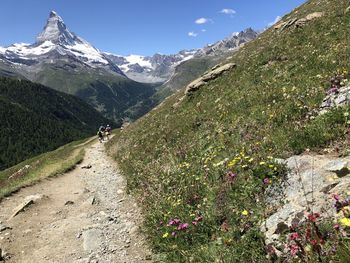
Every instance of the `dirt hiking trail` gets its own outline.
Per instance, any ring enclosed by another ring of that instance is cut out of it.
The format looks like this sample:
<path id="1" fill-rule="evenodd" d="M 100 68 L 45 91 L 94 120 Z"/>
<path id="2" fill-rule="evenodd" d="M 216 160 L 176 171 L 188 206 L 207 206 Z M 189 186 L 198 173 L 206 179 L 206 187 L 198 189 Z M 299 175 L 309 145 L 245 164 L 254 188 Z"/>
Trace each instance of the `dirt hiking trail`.
<path id="1" fill-rule="evenodd" d="M 120 174 L 113 161 L 106 155 L 103 143 L 96 142 L 85 148 L 86 152 L 83 162 L 72 171 L 63 175 L 45 180 L 33 186 L 24 188 L 8 198 L 4 198 L 0 204 L 0 247 L 6 263 L 38 263 L 43 262 L 58 263 L 62 262 L 67 263 L 106 263 L 129 262 L 151 262 L 151 254 L 147 247 L 145 240 L 139 228 L 142 218 L 140 211 L 134 199 L 125 192 L 126 182 Z M 30 205 L 14 216 L 15 210 L 21 210 L 24 203 Z"/>

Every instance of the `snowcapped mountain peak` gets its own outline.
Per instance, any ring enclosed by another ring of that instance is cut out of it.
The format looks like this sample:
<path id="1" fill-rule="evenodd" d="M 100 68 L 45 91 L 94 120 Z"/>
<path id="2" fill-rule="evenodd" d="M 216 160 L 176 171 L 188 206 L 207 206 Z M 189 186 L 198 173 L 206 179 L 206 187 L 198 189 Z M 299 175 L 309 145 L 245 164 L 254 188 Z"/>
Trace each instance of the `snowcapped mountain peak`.
<path id="1" fill-rule="evenodd" d="M 63 20 L 55 11 L 51 11 L 49 17 L 45 26 L 42 32 L 38 35 L 37 40 L 38 44 L 42 43 L 46 41 L 50 41 L 56 44 L 70 45 L 74 45 L 76 42 L 80 42 L 82 41 L 76 37 L 78 36 L 76 36 L 68 30 Z"/>
<path id="2" fill-rule="evenodd" d="M 57 15 L 57 11 L 56 13 L 53 9 L 50 13 L 49 17 L 51 18 L 52 17 L 56 17 L 60 18 L 58 14 Z M 61 20 L 62 20 L 62 19 L 61 18 Z"/>
<path id="3" fill-rule="evenodd" d="M 36 68 L 44 67 L 58 62 L 78 65 L 83 68 L 91 68 L 99 70 L 104 70 L 124 76 L 126 75 L 111 61 L 101 52 L 86 41 L 69 31 L 63 20 L 55 11 L 51 11 L 46 24 L 43 30 L 38 36 L 34 44 L 14 44 L 6 48 L 0 47 L 0 60 L 6 61 L 6 63 L 12 64 L 32 72 Z"/>

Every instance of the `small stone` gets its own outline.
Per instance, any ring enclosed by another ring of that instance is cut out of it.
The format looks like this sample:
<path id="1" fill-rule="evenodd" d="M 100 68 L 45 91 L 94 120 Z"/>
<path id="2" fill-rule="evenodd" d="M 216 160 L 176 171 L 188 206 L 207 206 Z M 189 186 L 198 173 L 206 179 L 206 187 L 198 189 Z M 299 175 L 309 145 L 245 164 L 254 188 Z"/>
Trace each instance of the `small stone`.
<path id="1" fill-rule="evenodd" d="M 5 225 L 1 224 L 0 225 L 0 233 L 8 229 L 13 229 Z"/>
<path id="2" fill-rule="evenodd" d="M 30 206 L 30 205 L 35 203 L 34 202 L 33 200 L 29 200 L 24 202 L 23 203 L 16 207 L 14 211 L 15 211 L 11 217 L 10 218 L 10 219 L 16 216 L 20 213 L 24 211 L 25 209 L 26 208 Z"/>
<path id="3" fill-rule="evenodd" d="M 89 193 L 91 191 L 89 189 L 85 188 L 84 187 L 83 193 Z"/>
<path id="4" fill-rule="evenodd" d="M 74 203 L 75 202 L 69 200 L 65 202 L 65 205 L 73 205 Z"/>
<path id="5" fill-rule="evenodd" d="M 23 231 L 23 234 L 28 234 L 32 232 L 32 230 L 31 229 L 27 229 Z"/>
<path id="6" fill-rule="evenodd" d="M 96 200 L 94 196 L 92 196 L 88 199 L 88 203 L 92 205 L 94 205 L 96 202 Z"/>

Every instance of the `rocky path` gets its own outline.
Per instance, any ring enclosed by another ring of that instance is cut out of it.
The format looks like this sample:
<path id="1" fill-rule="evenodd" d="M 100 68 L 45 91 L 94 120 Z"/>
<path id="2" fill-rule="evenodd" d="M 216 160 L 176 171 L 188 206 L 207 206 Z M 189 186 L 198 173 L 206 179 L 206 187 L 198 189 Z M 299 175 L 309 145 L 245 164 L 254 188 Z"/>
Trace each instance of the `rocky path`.
<path id="1" fill-rule="evenodd" d="M 106 156 L 103 145 L 97 142 L 87 147 L 84 161 L 74 170 L 64 175 L 46 180 L 36 185 L 23 189 L 12 196 L 3 200 L 0 204 L 0 246 L 6 262 L 27 263 L 52 262 L 103 263 L 126 262 L 151 262 L 151 255 L 139 227 L 141 220 L 141 214 L 134 199 L 125 193 L 126 183 L 111 160 Z M 12 218 L 16 208 L 26 202 L 31 204 Z M 81 167 L 91 167 L 86 169 Z"/>

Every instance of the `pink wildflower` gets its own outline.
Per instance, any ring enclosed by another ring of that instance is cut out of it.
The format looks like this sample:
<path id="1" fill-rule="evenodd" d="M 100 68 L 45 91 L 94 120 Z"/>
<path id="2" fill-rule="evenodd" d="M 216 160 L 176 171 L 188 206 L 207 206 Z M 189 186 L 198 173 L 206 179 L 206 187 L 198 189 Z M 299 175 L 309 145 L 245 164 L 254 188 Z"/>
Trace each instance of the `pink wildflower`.
<path id="1" fill-rule="evenodd" d="M 199 222 L 203 220 L 203 216 L 199 216 L 195 218 L 195 221 Z"/>
<path id="2" fill-rule="evenodd" d="M 295 240 L 299 238 L 299 234 L 296 232 L 292 233 L 291 233 L 289 237 L 289 240 Z"/>
<path id="3" fill-rule="evenodd" d="M 339 200 L 340 199 L 340 195 L 336 194 L 334 194 L 333 197 L 335 200 Z"/>
<path id="4" fill-rule="evenodd" d="M 299 252 L 299 246 L 295 244 L 291 244 L 289 247 L 291 255 L 294 256 Z"/>
<path id="5" fill-rule="evenodd" d="M 233 180 L 234 182 L 234 180 L 237 176 L 237 174 L 232 172 L 233 171 L 229 171 L 227 174 L 228 178 L 228 180 L 232 182 Z"/>
<path id="6" fill-rule="evenodd" d="M 182 223 L 178 226 L 178 230 L 185 230 L 189 228 L 189 224 L 187 223 Z"/>
<path id="7" fill-rule="evenodd" d="M 263 181 L 263 183 L 266 185 L 271 183 L 269 182 L 271 182 L 269 178 L 265 178 Z"/>
<path id="8" fill-rule="evenodd" d="M 313 246 L 317 245 L 318 241 L 315 239 L 313 240 L 310 241 L 310 242 Z"/>
<path id="9" fill-rule="evenodd" d="M 339 91 L 337 87 L 333 86 L 327 91 L 327 93 L 328 95 L 334 93 L 338 93 Z"/>
<path id="10" fill-rule="evenodd" d="M 308 215 L 308 219 L 312 222 L 316 222 L 317 218 L 321 217 L 320 216 L 320 214 L 318 213 L 311 213 Z"/>
<path id="11" fill-rule="evenodd" d="M 173 219 L 169 221 L 169 225 L 174 226 L 178 226 L 181 222 L 182 221 L 176 218 L 174 219 Z"/>

